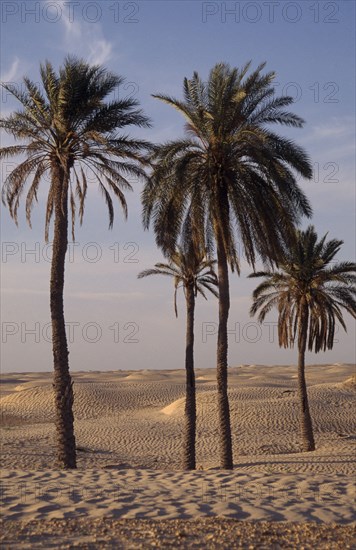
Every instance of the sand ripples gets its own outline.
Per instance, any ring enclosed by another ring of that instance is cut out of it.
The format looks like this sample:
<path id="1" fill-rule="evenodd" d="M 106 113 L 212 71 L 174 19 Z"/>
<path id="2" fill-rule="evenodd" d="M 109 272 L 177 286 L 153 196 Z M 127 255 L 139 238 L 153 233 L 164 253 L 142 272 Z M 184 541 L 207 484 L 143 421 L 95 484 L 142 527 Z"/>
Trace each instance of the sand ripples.
<path id="1" fill-rule="evenodd" d="M 314 422 L 317 450 L 314 454 L 300 453 L 299 422 L 299 407 L 295 371 L 290 367 L 244 367 L 231 369 L 229 390 L 235 462 L 246 471 L 303 471 L 351 473 L 353 448 L 356 430 L 356 417 L 354 407 L 355 385 L 351 376 L 352 367 L 339 366 L 324 368 L 317 367 L 308 369 L 310 404 Z M 184 419 L 184 371 L 158 372 L 141 371 L 137 373 L 84 373 L 75 375 L 75 424 L 79 467 L 135 467 L 159 469 L 174 469 L 179 467 Z M 53 393 L 50 377 L 21 378 L 21 384 L 11 386 L 11 375 L 7 375 L 8 394 L 1 398 L 2 424 L 2 456 L 4 465 L 30 468 L 43 467 L 54 457 L 54 416 Z M 219 462 L 219 436 L 214 370 L 201 370 L 197 375 L 197 464 L 204 468 L 216 467 Z"/>

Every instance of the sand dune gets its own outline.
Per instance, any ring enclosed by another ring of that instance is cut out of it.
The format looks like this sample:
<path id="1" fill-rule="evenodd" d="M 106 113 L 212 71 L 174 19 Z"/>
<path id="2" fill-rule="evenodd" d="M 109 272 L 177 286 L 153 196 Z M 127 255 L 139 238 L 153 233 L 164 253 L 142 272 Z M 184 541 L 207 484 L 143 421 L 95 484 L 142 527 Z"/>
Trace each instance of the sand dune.
<path id="1" fill-rule="evenodd" d="M 343 382 L 343 386 L 349 388 L 349 387 L 355 389 L 356 389 L 356 375 L 347 379 Z"/>
<path id="2" fill-rule="evenodd" d="M 199 470 L 191 473 L 179 471 L 185 400 L 185 371 L 96 372 L 74 374 L 75 426 L 78 451 L 78 472 L 62 472 L 48 469 L 55 460 L 54 406 L 51 373 L 5 374 L 2 386 L 1 410 L 2 416 L 2 455 L 4 492 L 3 513 L 6 518 L 19 519 L 65 518 L 75 516 L 101 517 L 190 518 L 212 514 L 243 519 L 301 521 L 305 520 L 347 522 L 353 519 L 353 498 L 354 448 L 356 428 L 354 369 L 352 365 L 309 366 L 307 372 L 311 411 L 313 416 L 317 449 L 314 453 L 300 453 L 296 367 L 287 366 L 275 367 L 246 365 L 230 369 L 229 390 L 235 464 L 234 472 L 221 472 L 218 468 L 219 451 L 215 372 L 208 369 L 197 369 L 197 458 Z M 84 491 L 73 499 L 67 494 L 70 487 Z M 14 488 L 26 486 L 26 501 Z M 99 493 L 85 494 L 89 487 Z M 241 491 L 245 492 L 246 498 L 241 498 Z"/>
<path id="3" fill-rule="evenodd" d="M 172 403 L 162 409 L 161 412 L 169 416 L 176 415 L 182 416 L 184 413 L 185 402 L 185 398 L 183 397 L 176 400 Z"/>

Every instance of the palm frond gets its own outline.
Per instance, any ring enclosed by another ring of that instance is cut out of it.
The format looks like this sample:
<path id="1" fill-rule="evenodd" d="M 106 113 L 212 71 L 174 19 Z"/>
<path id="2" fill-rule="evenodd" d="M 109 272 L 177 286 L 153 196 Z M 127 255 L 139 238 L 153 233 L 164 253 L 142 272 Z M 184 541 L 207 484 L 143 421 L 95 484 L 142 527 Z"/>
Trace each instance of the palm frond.
<path id="1" fill-rule="evenodd" d="M 248 277 L 264 277 L 263 282 L 258 285 L 253 293 L 253 302 L 249 314 L 254 315 L 259 312 L 258 321 L 262 322 L 270 311 L 276 307 L 278 311 L 279 341 L 280 346 L 293 347 L 297 334 L 301 335 L 302 324 L 306 322 L 301 315 L 302 304 L 306 304 L 308 315 L 308 321 L 306 327 L 308 338 L 307 344 L 309 351 L 319 351 L 333 348 L 336 322 L 346 331 L 346 324 L 343 318 L 343 309 L 356 319 L 356 264 L 352 262 L 340 262 L 329 267 L 329 263 L 340 249 L 342 242 L 335 239 L 326 242 L 326 235 L 319 240 L 316 232 L 313 226 L 309 226 L 305 231 L 297 230 L 291 247 L 285 250 L 284 257 L 279 266 L 282 271 L 266 271 L 253 273 Z"/>
<path id="2" fill-rule="evenodd" d="M 127 207 L 124 191 L 132 188 L 127 177 L 146 178 L 145 168 L 151 163 L 148 154 L 154 151 L 154 146 L 147 141 L 133 138 L 121 132 L 129 126 L 150 127 L 150 121 L 139 107 L 138 101 L 131 98 L 112 101 L 104 101 L 123 82 L 123 78 L 114 74 L 99 66 L 90 66 L 85 61 L 69 55 L 57 73 L 48 61 L 40 66 L 41 83 L 37 84 L 25 77 L 23 87 L 4 84 L 4 88 L 20 102 L 22 109 L 0 120 L 0 127 L 21 143 L 0 149 L 0 158 L 24 154 L 26 158 L 6 178 L 2 192 L 2 199 L 8 206 L 13 217 L 17 222 L 17 213 L 21 197 L 33 170 L 36 174 L 27 193 L 26 208 L 27 221 L 31 224 L 31 212 L 43 174 L 58 162 L 62 166 L 65 174 L 58 193 L 68 201 L 74 225 L 77 206 L 75 201 L 79 201 L 79 219 L 82 224 L 89 179 L 84 172 L 88 167 L 99 186 L 108 207 L 109 215 L 109 227 L 112 227 L 114 212 L 113 202 L 110 193 L 120 202 L 126 216 Z M 54 210 L 55 190 L 51 184 L 48 195 L 44 238 L 48 239 L 49 226 Z"/>

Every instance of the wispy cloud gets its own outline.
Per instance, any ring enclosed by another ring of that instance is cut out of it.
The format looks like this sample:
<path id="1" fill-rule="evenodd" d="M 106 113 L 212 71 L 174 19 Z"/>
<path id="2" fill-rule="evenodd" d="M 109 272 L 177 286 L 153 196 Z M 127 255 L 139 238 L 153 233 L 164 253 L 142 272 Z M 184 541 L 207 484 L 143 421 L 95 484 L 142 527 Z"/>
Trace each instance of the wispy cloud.
<path id="1" fill-rule="evenodd" d="M 302 145 L 306 146 L 313 159 L 315 175 L 314 182 L 318 183 L 325 178 L 325 182 L 330 183 L 335 183 L 332 176 L 328 177 L 328 174 L 333 172 L 335 166 L 338 173 L 338 177 L 342 177 L 343 181 L 349 180 L 353 180 L 352 168 L 354 161 L 355 135 L 355 121 L 353 116 L 342 116 L 340 117 L 331 117 L 324 122 L 314 125 L 302 141 Z M 346 175 L 345 171 L 349 172 Z"/>
<path id="2" fill-rule="evenodd" d="M 68 9 L 68 3 L 64 0 L 56 0 L 61 8 L 61 15 L 60 23 L 64 30 L 63 38 L 61 48 L 67 52 L 71 52 L 86 58 L 90 64 L 105 64 L 112 58 L 112 43 L 104 38 L 102 25 L 98 22 L 92 23 L 78 19 L 80 12 L 75 12 L 77 17 L 74 17 L 72 12 Z M 51 5 L 51 0 L 44 0 L 44 3 Z"/>
<path id="3" fill-rule="evenodd" d="M 321 139 L 337 139 L 348 138 L 354 135 L 355 127 L 355 122 L 353 117 L 343 117 L 340 119 L 333 116 L 327 123 L 316 125 L 312 127 L 312 135 L 310 136 L 310 140 Z"/>
<path id="4" fill-rule="evenodd" d="M 104 64 L 111 58 L 112 50 L 112 44 L 106 40 L 102 39 L 103 40 L 95 40 L 94 44 L 90 45 L 90 55 L 88 60 L 90 64 L 96 65 L 100 65 Z"/>
<path id="5" fill-rule="evenodd" d="M 18 73 L 20 62 L 19 57 L 15 56 L 13 61 L 10 66 L 6 71 L 1 73 L 0 80 L 5 83 L 14 82 L 18 77 Z"/>
<path id="6" fill-rule="evenodd" d="M 66 33 L 66 37 L 76 37 L 80 38 L 82 33 L 80 22 L 75 20 L 71 14 L 70 10 L 65 9 L 67 4 L 65 0 L 57 0 L 58 5 L 61 9 L 61 21 L 65 28 Z M 45 0 L 45 3 L 50 4 L 52 0 Z"/>

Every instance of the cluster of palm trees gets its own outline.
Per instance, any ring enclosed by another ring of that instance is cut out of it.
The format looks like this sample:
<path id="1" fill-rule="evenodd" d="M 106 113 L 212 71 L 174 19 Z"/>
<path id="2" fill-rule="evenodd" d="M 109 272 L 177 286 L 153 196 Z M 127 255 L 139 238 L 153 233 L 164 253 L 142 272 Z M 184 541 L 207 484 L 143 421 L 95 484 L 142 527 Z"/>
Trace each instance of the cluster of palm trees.
<path id="1" fill-rule="evenodd" d="M 129 176 L 140 176 L 145 182 L 142 198 L 144 228 L 153 227 L 157 244 L 168 261 L 141 273 L 139 277 L 159 273 L 174 277 L 175 290 L 183 285 L 187 308 L 186 372 L 187 379 L 186 422 L 183 448 L 183 468 L 195 469 L 195 442 L 196 408 L 193 350 L 195 297 L 209 290 L 219 298 L 219 319 L 217 349 L 217 380 L 221 468 L 233 469 L 233 460 L 228 389 L 228 345 L 227 326 L 230 306 L 229 269 L 240 273 L 237 237 L 242 245 L 246 258 L 254 272 L 258 256 L 268 271 L 252 274 L 266 278 L 254 293 L 251 314 L 259 312 L 259 321 L 276 305 L 279 315 L 279 344 L 291 347 L 297 339 L 299 352 L 299 383 L 302 408 L 301 421 L 304 450 L 314 450 L 314 442 L 305 384 L 304 359 L 306 348 L 318 350 L 332 347 L 336 320 L 346 329 L 342 316 L 342 308 L 356 318 L 355 285 L 356 264 L 349 262 L 330 265 L 342 242 L 319 240 L 312 226 L 304 232 L 297 229 L 303 216 L 310 217 L 313 209 L 297 183 L 298 176 L 309 179 L 313 176 L 310 160 L 302 148 L 270 130 L 272 123 L 301 128 L 304 120 L 285 109 L 294 101 L 289 97 L 275 97 L 274 72 L 263 73 L 264 63 L 251 72 L 249 63 L 239 70 L 221 62 L 214 66 L 206 83 L 195 72 L 191 79 L 184 79 L 183 101 L 163 95 L 154 96 L 175 108 L 186 118 L 185 137 L 159 145 L 132 138 L 123 132 L 127 126 L 150 128 L 150 121 L 134 99 L 108 100 L 109 96 L 123 80 L 102 68 L 68 56 L 58 74 L 49 62 L 40 67 L 42 87 L 24 78 L 25 91 L 3 83 L 3 87 L 23 104 L 20 110 L 0 120 L 0 127 L 21 143 L 0 148 L 0 158 L 22 155 L 26 158 L 5 178 L 2 198 L 16 222 L 20 199 L 26 188 L 26 215 L 31 225 L 31 212 L 43 175 L 50 173 L 46 216 L 45 239 L 49 237 L 50 222 L 54 216 L 53 247 L 50 288 L 58 462 L 64 468 L 76 468 L 76 453 L 73 411 L 73 390 L 69 367 L 63 308 L 64 271 L 70 220 L 73 237 L 77 207 L 82 224 L 89 172 L 96 179 L 109 210 L 109 227 L 113 225 L 114 211 L 112 195 L 117 196 L 126 217 L 127 207 L 124 192 L 131 189 Z"/>

